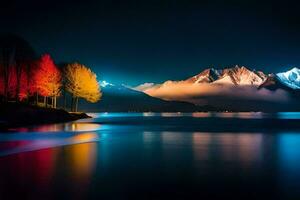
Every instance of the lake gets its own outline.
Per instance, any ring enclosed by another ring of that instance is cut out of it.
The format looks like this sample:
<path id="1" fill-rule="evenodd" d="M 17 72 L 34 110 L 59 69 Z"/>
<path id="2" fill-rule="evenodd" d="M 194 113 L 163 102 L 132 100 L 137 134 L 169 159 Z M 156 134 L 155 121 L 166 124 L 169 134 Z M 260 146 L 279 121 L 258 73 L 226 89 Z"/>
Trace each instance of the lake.
<path id="1" fill-rule="evenodd" d="M 274 114 L 256 113 L 90 113 L 94 118 L 67 123 L 16 128 L 0 134 L 0 199 L 12 199 L 18 197 L 24 199 L 164 199 L 209 199 L 218 198 L 241 199 L 300 199 L 300 113 L 278 113 Z"/>

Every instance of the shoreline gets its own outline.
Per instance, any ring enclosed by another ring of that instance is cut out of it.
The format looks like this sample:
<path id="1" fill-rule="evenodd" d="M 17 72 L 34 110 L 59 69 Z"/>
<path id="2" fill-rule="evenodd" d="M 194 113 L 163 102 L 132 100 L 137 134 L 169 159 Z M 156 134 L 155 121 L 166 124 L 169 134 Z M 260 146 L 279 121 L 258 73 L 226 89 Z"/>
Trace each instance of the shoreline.
<path id="1" fill-rule="evenodd" d="M 67 122 L 87 118 L 92 118 L 83 112 L 77 113 L 72 112 L 72 113 L 66 111 L 62 109 L 48 108 L 34 106 L 21 103 L 6 103 L 4 104 L 0 104 L 0 131 L 6 131 L 11 128 L 15 128 L 25 126 L 38 125 L 43 124 L 60 123 Z"/>

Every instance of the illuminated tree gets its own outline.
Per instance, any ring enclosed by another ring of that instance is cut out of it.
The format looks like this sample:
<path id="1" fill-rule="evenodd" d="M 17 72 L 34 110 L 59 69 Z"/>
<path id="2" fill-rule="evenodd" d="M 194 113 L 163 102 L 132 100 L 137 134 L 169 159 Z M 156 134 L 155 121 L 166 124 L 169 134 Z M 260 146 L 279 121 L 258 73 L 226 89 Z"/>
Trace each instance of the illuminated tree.
<path id="1" fill-rule="evenodd" d="M 36 70 L 34 74 L 34 78 L 36 89 L 37 94 L 43 96 L 44 96 L 45 107 L 46 105 L 47 107 L 47 98 L 50 97 L 52 98 L 52 107 L 56 108 L 56 97 L 60 95 L 61 81 L 61 74 L 59 70 L 55 64 L 54 63 L 49 54 L 44 54 L 39 61 L 37 70 Z"/>
<path id="2" fill-rule="evenodd" d="M 65 69 L 64 73 L 66 81 L 66 90 L 72 94 L 72 111 L 77 111 L 78 103 L 78 98 L 83 98 L 88 101 L 94 103 L 100 100 L 100 99 L 102 95 L 100 89 L 100 87 L 97 81 L 96 74 L 91 71 L 90 69 L 83 65 L 78 63 L 74 63 L 72 64 L 68 64 Z"/>
<path id="3" fill-rule="evenodd" d="M 0 36 L 0 74 L 1 94 L 5 101 L 10 100 L 14 100 L 18 101 L 28 97 L 29 93 L 30 81 L 28 81 L 31 74 L 32 62 L 35 58 L 35 53 L 33 49 L 28 42 L 21 38 L 15 35 L 9 34 L 5 34 Z"/>
<path id="4" fill-rule="evenodd" d="M 28 72 L 24 69 L 26 68 L 21 69 L 21 71 L 19 75 L 18 74 L 18 70 L 16 66 L 11 66 L 9 69 L 9 74 L 7 82 L 8 82 L 7 95 L 8 99 L 14 99 L 22 101 L 29 98 L 29 96 L 33 95 L 35 91 L 35 84 L 31 78 L 32 70 Z"/>

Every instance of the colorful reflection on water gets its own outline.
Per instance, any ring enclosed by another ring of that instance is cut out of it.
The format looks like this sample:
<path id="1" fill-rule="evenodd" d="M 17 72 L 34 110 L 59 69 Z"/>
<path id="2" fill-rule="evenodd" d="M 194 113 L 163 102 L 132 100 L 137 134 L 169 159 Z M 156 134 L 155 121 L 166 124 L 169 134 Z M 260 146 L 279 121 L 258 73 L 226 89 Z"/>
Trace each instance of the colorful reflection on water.
<path id="1" fill-rule="evenodd" d="M 96 143 L 84 143 L 70 146 L 66 146 L 58 148 L 48 148 L 37 151 L 31 151 L 24 154 L 17 154 L 12 158 L 11 156 L 0 158 L 1 163 L 5 161 L 5 165 L 0 166 L 1 185 L 5 184 L 5 191 L 0 188 L 0 195 L 3 199 L 6 198 L 10 199 L 16 195 L 24 198 L 29 197 L 32 199 L 55 199 L 57 195 L 64 196 L 64 195 L 59 194 L 61 186 L 69 191 L 64 191 L 68 197 L 75 199 L 81 199 L 83 196 L 91 180 L 92 174 L 95 170 L 96 158 L 97 158 Z M 12 192 L 18 192 L 21 194 L 15 193 L 9 194 Z"/>
<path id="2" fill-rule="evenodd" d="M 70 123 L 50 124 L 35 126 L 29 127 L 25 127 L 10 129 L 11 131 L 18 132 L 63 132 L 75 132 L 94 131 L 101 130 L 101 125 L 99 124 L 94 123 L 76 122 L 70 122 Z"/>
<path id="3" fill-rule="evenodd" d="M 183 197 L 187 194 L 197 195 L 202 198 L 216 191 L 222 196 L 248 197 L 257 198 L 261 196 L 284 197 L 300 197 L 300 141 L 300 134 L 296 132 L 283 132 L 279 130 L 274 130 L 267 132 L 217 132 L 189 131 L 189 118 L 175 114 L 178 123 L 165 126 L 158 126 L 153 124 L 155 131 L 149 129 L 149 125 L 138 124 L 139 128 L 133 125 L 119 124 L 100 124 L 97 119 L 84 120 L 71 123 L 32 127 L 25 130 L 21 133 L 0 134 L 0 199 L 12 198 L 14 195 L 29 199 L 62 198 L 82 199 L 87 198 L 111 198 L 122 199 L 122 197 L 148 197 L 154 199 L 162 195 Z M 168 114 L 163 116 L 139 113 L 132 116 L 121 115 L 124 120 L 136 120 L 139 114 L 142 118 L 156 117 L 157 119 L 173 116 Z M 193 113 L 189 115 L 193 118 L 211 117 L 216 114 Z M 183 126 L 187 127 L 186 131 L 182 131 Z M 247 118 L 249 114 L 241 116 Z M 175 130 L 180 126 L 180 131 Z M 116 114 L 111 118 L 117 118 Z M 172 131 L 168 129 L 171 125 Z M 254 118 L 258 118 L 255 113 Z"/>
<path id="4" fill-rule="evenodd" d="M 42 139 L 38 137 L 37 138 L 37 139 L 14 141 L 10 141 L 0 142 L 0 146 L 2 147 L 0 152 L 0 156 L 4 156 L 19 153 L 30 151 L 33 151 L 41 149 L 50 148 L 61 146 L 77 144 L 89 142 L 92 142 L 99 141 L 99 134 L 90 132 L 92 133 L 86 132 L 88 133 L 81 133 L 68 137 L 63 137 L 50 138 Z"/>
<path id="5" fill-rule="evenodd" d="M 150 112 L 146 112 L 142 113 L 87 113 L 95 119 L 103 117 L 108 118 L 129 117 L 186 117 L 207 118 L 229 118 L 250 119 L 258 119 L 269 118 L 290 119 L 300 119 L 300 112 L 284 112 L 274 113 L 252 112 L 196 112 L 192 113 L 170 112 L 158 113 Z M 85 120 L 82 121 L 89 121 L 89 119 Z"/>

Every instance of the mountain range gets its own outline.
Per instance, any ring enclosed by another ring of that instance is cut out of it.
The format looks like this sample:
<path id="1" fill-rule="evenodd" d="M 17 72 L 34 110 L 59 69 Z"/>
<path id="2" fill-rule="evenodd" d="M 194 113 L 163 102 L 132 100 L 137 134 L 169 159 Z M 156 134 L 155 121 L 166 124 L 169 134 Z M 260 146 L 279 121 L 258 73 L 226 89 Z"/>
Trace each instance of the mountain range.
<path id="1" fill-rule="evenodd" d="M 295 67 L 288 71 L 275 74 L 266 74 L 262 71 L 250 70 L 244 66 L 240 67 L 238 66 L 234 66 L 236 67 L 219 70 L 212 68 L 206 69 L 200 73 L 192 77 L 188 78 L 184 80 L 176 81 L 172 81 L 168 80 L 161 84 L 145 83 L 134 88 L 137 90 L 142 91 L 146 91 L 152 88 L 156 88 L 162 87 L 171 83 L 176 83 L 197 85 L 204 84 L 234 85 L 239 86 L 257 86 L 257 88 L 262 88 L 266 87 L 272 90 L 276 89 L 275 85 L 281 86 L 285 86 L 284 90 L 285 89 L 293 89 L 295 90 L 300 89 L 300 69 Z"/>
<path id="2" fill-rule="evenodd" d="M 196 75 L 183 80 L 175 81 L 166 81 L 160 84 L 146 83 L 133 88 L 123 85 L 115 85 L 102 81 L 101 88 L 103 94 L 102 100 L 97 103 L 93 104 L 82 101 L 79 105 L 80 110 L 91 112 L 146 112 L 150 111 L 155 112 L 181 112 L 204 111 L 265 111 L 269 112 L 280 111 L 300 111 L 300 103 L 298 103 L 300 87 L 300 69 L 294 68 L 285 72 L 274 74 L 267 74 L 261 71 L 251 70 L 245 67 L 236 66 L 231 68 L 221 69 L 208 68 Z"/>
<path id="3" fill-rule="evenodd" d="M 105 82 L 101 82 L 101 87 L 102 97 L 101 101 L 92 104 L 83 100 L 79 101 L 79 110 L 87 112 L 191 112 L 198 111 L 217 110 L 210 106 L 199 106 L 188 102 L 176 101 L 169 101 L 154 97 L 151 96 L 143 92 L 132 89 L 123 85 L 116 85 Z"/>
<path id="4" fill-rule="evenodd" d="M 196 75 L 183 80 L 175 81 L 166 81 L 160 84 L 146 83 L 135 87 L 136 90 L 142 91 L 151 96 L 167 100 L 178 100 L 192 103 L 198 105 L 212 106 L 221 110 L 238 111 L 294 111 L 300 109 L 298 99 L 300 96 L 300 70 L 297 68 L 293 68 L 285 72 L 267 74 L 261 71 L 251 70 L 243 66 L 237 66 L 230 68 L 220 69 L 208 68 Z"/>
<path id="5" fill-rule="evenodd" d="M 268 77 L 263 72 L 259 71 L 251 71 L 245 67 L 241 67 L 235 66 L 235 67 L 222 70 L 217 70 L 213 68 L 210 68 L 205 70 L 197 75 L 187 79 L 183 82 L 196 84 L 203 83 L 226 84 L 243 85 L 259 85 L 263 83 L 266 79 Z"/>

